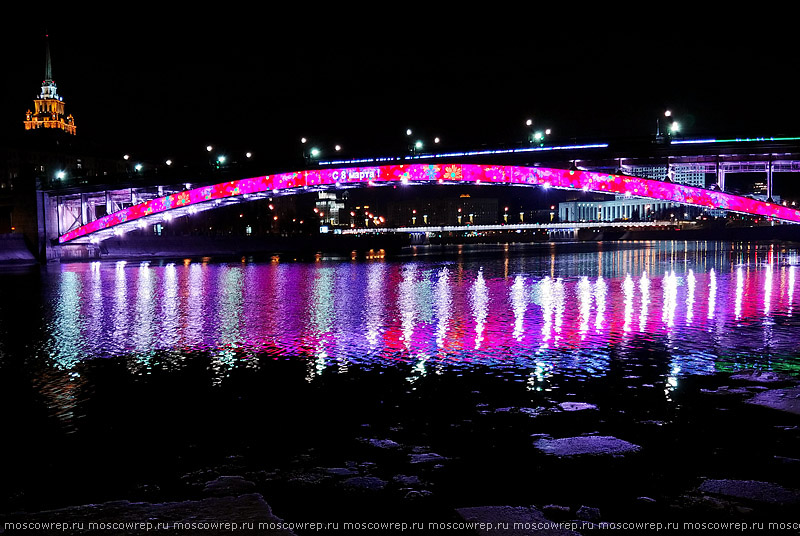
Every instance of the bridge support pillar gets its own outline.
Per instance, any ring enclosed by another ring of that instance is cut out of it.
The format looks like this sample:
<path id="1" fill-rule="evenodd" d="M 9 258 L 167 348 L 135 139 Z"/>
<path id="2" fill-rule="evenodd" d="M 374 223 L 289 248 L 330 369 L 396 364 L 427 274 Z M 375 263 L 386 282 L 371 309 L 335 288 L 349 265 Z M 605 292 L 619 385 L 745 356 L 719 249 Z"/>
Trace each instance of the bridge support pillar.
<path id="1" fill-rule="evenodd" d="M 725 189 L 725 171 L 723 167 L 719 165 L 717 172 L 717 185 L 720 191 L 724 191 Z"/>
<path id="2" fill-rule="evenodd" d="M 767 187 L 767 199 L 770 200 L 772 199 L 773 189 L 773 162 L 768 162 L 766 167 L 767 169 L 767 179 L 766 183 Z"/>

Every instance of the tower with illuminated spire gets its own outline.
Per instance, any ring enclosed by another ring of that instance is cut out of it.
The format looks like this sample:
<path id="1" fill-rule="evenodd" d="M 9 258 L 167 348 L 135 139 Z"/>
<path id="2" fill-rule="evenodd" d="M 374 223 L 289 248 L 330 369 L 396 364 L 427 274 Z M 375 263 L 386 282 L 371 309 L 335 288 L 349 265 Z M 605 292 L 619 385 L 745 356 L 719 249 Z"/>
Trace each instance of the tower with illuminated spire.
<path id="1" fill-rule="evenodd" d="M 45 36 L 46 59 L 45 78 L 42 83 L 41 93 L 34 101 L 34 111 L 28 110 L 24 122 L 25 130 L 50 129 L 57 129 L 72 135 L 77 133 L 73 115 L 65 115 L 65 103 L 58 94 L 56 86 L 52 76 L 52 70 L 48 36 Z"/>

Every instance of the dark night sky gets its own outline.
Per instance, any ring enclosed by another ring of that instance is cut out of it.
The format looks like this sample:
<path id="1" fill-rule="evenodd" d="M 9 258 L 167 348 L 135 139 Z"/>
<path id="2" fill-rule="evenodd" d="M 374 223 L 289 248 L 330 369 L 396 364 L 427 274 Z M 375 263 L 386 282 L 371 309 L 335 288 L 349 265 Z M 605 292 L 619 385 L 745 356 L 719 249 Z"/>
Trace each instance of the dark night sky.
<path id="1" fill-rule="evenodd" d="M 665 12 L 648 7 L 640 13 L 580 12 L 580 7 L 481 10 L 440 13 L 423 4 L 384 4 L 368 13 L 336 8 L 321 11 L 311 6 L 263 13 L 217 5 L 203 15 L 180 16 L 154 11 L 68 13 L 63 19 L 38 25 L 10 16 L 1 23 L 4 61 L 0 122 L 3 135 L 18 131 L 44 74 L 43 24 L 48 24 L 55 80 L 81 136 L 159 157 L 184 150 L 199 151 L 207 144 L 274 154 L 299 151 L 299 137 L 304 134 L 328 150 L 337 142 L 350 151 L 395 154 L 402 151 L 406 127 L 462 145 L 512 143 L 524 138 L 524 119 L 532 116 L 538 126 L 553 128 L 555 138 L 603 139 L 654 134 L 656 117 L 667 107 L 673 110 L 689 137 L 712 135 L 800 135 L 800 115 L 795 78 L 798 65 L 786 14 L 768 13 L 722 19 L 690 18 L 677 7 Z"/>

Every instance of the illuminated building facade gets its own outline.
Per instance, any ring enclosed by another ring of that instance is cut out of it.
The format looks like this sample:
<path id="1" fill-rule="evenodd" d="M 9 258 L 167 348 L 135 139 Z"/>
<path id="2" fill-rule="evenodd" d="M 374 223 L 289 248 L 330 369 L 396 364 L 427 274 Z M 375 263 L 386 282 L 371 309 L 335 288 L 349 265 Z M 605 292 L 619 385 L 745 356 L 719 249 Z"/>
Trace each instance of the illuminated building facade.
<path id="1" fill-rule="evenodd" d="M 24 125 L 26 130 L 49 129 L 57 129 L 72 135 L 76 135 L 76 127 L 73 115 L 65 115 L 65 103 L 57 92 L 57 88 L 52 76 L 52 71 L 49 45 L 46 41 L 46 63 L 45 78 L 42 83 L 42 89 L 40 95 L 34 99 L 34 111 L 27 110 Z"/>

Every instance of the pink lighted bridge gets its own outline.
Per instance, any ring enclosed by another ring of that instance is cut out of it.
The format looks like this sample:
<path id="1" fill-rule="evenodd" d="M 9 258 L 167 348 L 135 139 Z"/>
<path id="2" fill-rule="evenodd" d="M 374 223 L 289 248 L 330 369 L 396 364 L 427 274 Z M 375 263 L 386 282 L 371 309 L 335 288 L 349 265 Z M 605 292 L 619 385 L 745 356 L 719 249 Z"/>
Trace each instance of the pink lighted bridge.
<path id="1" fill-rule="evenodd" d="M 559 188 L 620 195 L 665 201 L 754 215 L 789 222 L 800 222 L 800 210 L 731 194 L 678 184 L 621 175 L 584 171 L 500 165 L 451 164 L 417 164 L 309 170 L 248 178 L 200 187 L 153 199 L 118 211 L 71 230 L 58 238 L 61 244 L 81 239 L 100 240 L 151 223 L 161 222 L 175 216 L 212 208 L 227 201 L 245 201 L 271 195 L 295 194 L 318 189 L 379 186 L 389 184 L 497 184 Z"/>

